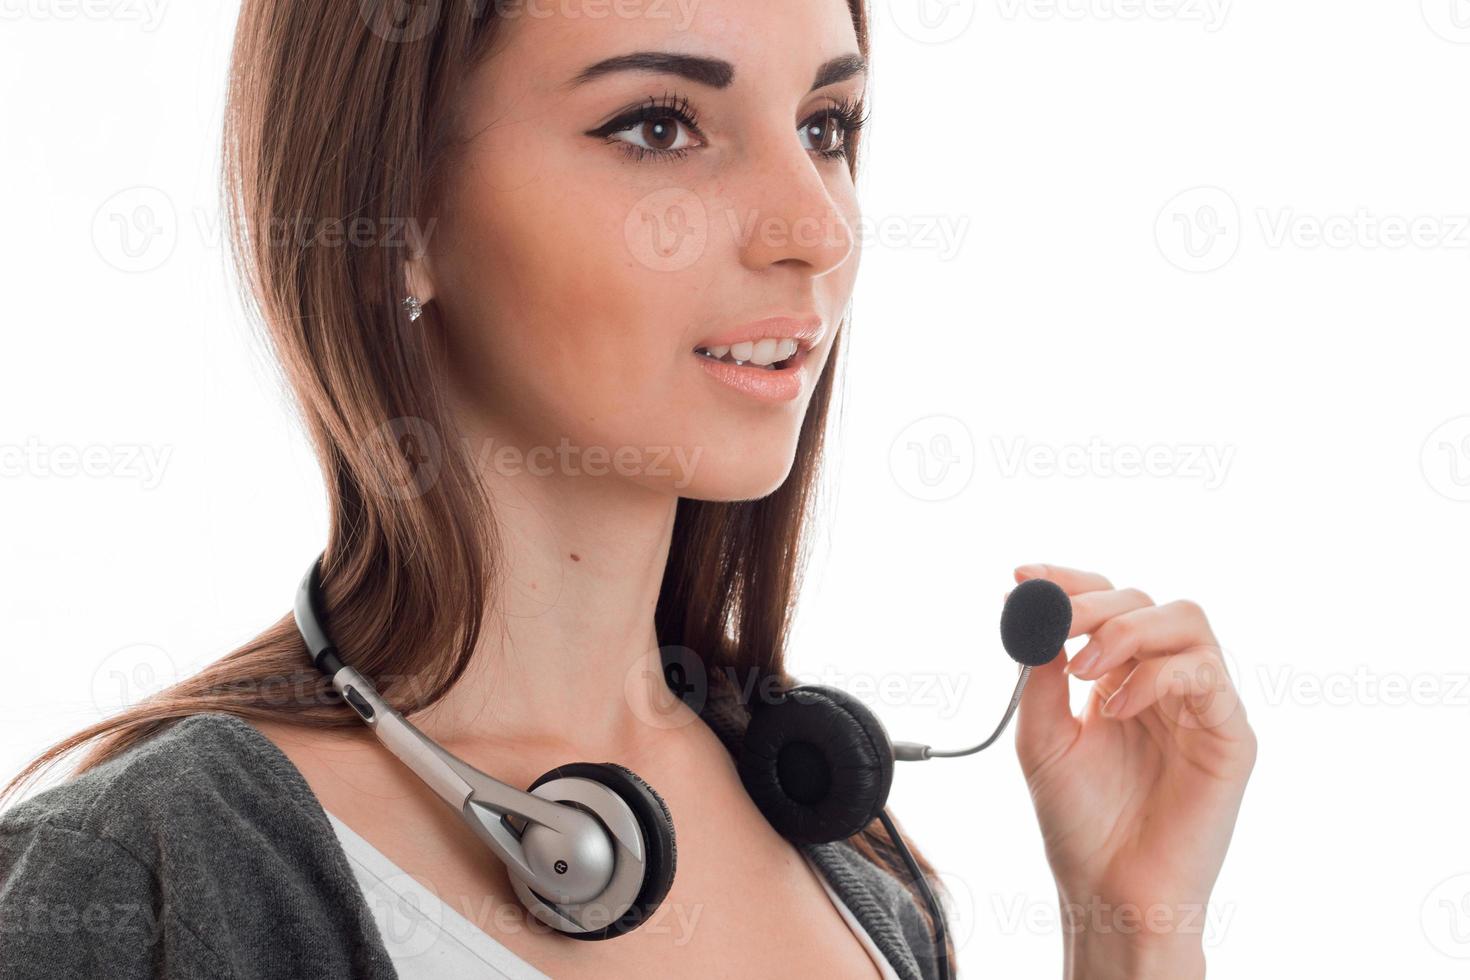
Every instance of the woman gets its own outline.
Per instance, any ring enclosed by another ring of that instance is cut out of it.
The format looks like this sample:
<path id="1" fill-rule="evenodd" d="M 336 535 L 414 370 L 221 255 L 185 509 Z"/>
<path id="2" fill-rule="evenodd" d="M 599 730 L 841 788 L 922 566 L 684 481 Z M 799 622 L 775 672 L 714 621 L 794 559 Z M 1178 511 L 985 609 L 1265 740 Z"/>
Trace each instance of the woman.
<path id="1" fill-rule="evenodd" d="M 860 0 L 803 3 L 441 4 L 313 4 L 244 0 L 234 53 L 225 140 L 227 189 L 238 261 L 323 462 L 332 519 L 321 575 L 336 649 L 429 737 L 460 758 L 517 787 L 570 760 L 617 761 L 659 788 L 678 831 L 678 874 L 656 915 L 615 942 L 573 943 L 523 914 L 503 864 L 378 742 L 314 671 L 290 616 L 204 671 L 52 748 L 9 787 L 84 745 L 80 776 L 9 809 L 0 828 L 1 913 L 0 960 L 6 975 L 424 976 L 820 975 L 934 977 L 951 944 L 933 949 L 920 890 L 879 822 L 826 851 L 792 845 L 752 803 L 731 760 L 747 705 L 736 703 L 733 729 L 667 699 L 663 651 L 691 650 L 711 678 L 780 677 L 840 344 L 858 265 L 856 164 L 867 71 L 867 13 Z M 1064 908 L 1068 975 L 1178 978 L 1203 974 L 1200 934 L 1183 921 L 1209 899 L 1254 757 L 1254 738 L 1222 672 L 1218 644 L 1197 605 L 1155 603 L 1094 573 L 1039 565 L 1015 576 L 1049 578 L 1073 597 L 1073 635 L 1090 634 L 1088 647 L 1035 672 L 1022 703 L 1017 742 Z M 367 897 L 418 904 L 420 933 L 405 938 Z M 1119 927 L 1114 911 L 1172 911 L 1176 926 Z M 1067 710 L 1067 674 L 1096 682 L 1082 718 Z"/>

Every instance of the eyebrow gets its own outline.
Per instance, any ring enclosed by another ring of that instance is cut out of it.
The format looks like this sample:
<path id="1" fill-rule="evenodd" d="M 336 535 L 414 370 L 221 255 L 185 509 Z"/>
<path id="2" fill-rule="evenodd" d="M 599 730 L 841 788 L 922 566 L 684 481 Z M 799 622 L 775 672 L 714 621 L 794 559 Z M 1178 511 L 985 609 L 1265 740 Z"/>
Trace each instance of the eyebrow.
<path id="1" fill-rule="evenodd" d="M 589 66 L 572 78 L 566 87 L 573 88 L 606 75 L 626 71 L 673 74 L 702 85 L 718 89 L 728 88 L 734 82 L 735 68 L 730 62 L 719 59 L 663 52 L 644 51 L 609 58 Z M 811 91 L 868 73 L 868 62 L 862 55 L 853 53 L 833 58 L 818 68 Z"/>

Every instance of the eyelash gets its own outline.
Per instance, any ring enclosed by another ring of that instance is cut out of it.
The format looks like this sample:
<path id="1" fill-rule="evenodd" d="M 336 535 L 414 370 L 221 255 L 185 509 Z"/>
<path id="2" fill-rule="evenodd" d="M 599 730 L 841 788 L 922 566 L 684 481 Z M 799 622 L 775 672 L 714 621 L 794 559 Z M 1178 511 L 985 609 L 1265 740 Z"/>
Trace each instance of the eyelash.
<path id="1" fill-rule="evenodd" d="M 687 98 L 666 93 L 660 101 L 650 98 L 648 102 L 593 131 L 589 135 L 600 137 L 611 143 L 620 143 L 625 153 L 633 160 L 683 160 L 690 151 L 690 147 L 665 150 L 650 149 L 612 138 L 617 134 L 652 121 L 675 119 L 702 138 L 697 114 Z M 834 119 L 843 126 L 842 146 L 836 150 L 815 151 L 828 160 L 847 156 L 850 141 L 869 119 L 864 102 L 846 96 L 841 101 L 814 114 L 802 122 L 801 128 Z"/>

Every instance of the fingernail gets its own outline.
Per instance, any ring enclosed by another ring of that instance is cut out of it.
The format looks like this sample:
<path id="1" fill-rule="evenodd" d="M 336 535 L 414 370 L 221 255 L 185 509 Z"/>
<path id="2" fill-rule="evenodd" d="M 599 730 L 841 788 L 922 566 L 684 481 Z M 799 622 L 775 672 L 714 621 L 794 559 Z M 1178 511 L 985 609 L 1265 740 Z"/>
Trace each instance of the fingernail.
<path id="1" fill-rule="evenodd" d="M 1127 691 L 1126 686 L 1117 691 L 1106 701 L 1102 707 L 1102 714 L 1107 717 L 1114 717 L 1121 712 L 1127 702 Z"/>
<path id="2" fill-rule="evenodd" d="M 1024 564 L 1016 568 L 1015 572 L 1023 576 L 1034 578 L 1043 576 L 1045 571 L 1044 566 L 1039 564 Z"/>
<path id="3" fill-rule="evenodd" d="M 1095 641 L 1089 641 L 1068 664 L 1067 670 L 1075 676 L 1086 677 L 1101 659 L 1102 651 Z"/>

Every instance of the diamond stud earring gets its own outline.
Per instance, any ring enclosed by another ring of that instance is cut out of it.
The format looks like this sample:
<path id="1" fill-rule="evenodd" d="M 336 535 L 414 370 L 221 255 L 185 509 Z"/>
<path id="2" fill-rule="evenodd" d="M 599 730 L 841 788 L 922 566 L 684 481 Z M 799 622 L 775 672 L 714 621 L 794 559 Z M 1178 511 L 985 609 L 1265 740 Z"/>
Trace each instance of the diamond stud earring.
<path id="1" fill-rule="evenodd" d="M 410 322 L 416 321 L 422 314 L 422 304 L 416 296 L 410 295 L 401 302 L 407 312 Z"/>

